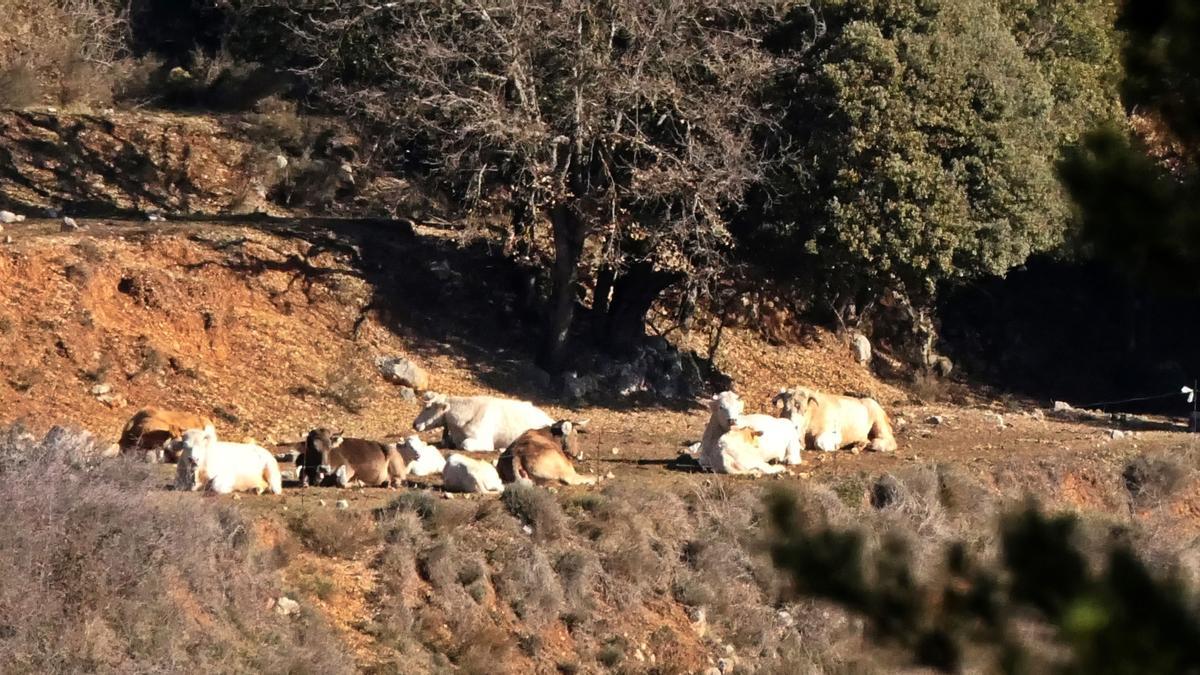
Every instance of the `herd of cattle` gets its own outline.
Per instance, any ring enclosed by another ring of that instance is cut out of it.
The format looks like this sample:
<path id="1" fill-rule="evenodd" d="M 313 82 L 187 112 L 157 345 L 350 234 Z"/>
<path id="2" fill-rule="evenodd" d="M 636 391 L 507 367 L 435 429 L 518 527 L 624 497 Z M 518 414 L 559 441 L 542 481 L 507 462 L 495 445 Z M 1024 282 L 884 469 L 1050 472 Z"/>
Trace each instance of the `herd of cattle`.
<path id="1" fill-rule="evenodd" d="M 592 485 L 598 478 L 577 473 L 572 460 L 582 460 L 578 434 L 586 430 L 587 421 L 555 420 L 529 402 L 486 396 L 459 397 L 427 392 L 422 396 L 424 406 L 412 425 L 416 433 L 442 428 L 444 448 L 476 453 L 502 451 L 493 463 L 457 453 L 446 457 L 415 434 L 396 444 L 347 437 L 323 428 L 310 431 L 295 461 L 300 486 L 398 486 L 410 476 L 441 475 L 445 491 L 498 493 L 509 483 Z M 727 474 L 775 474 L 801 462 L 801 449 L 833 451 L 852 445 L 886 453 L 897 449 L 892 427 L 882 407 L 873 399 L 831 395 L 804 388 L 783 389 L 773 400 L 777 415 L 746 414 L 743 400 L 730 390 L 716 395 L 709 402 L 710 417 L 701 439 L 688 450 L 703 470 Z M 133 416 L 126 425 L 114 452 L 139 453 L 176 464 L 176 489 L 207 490 L 222 494 L 238 491 L 282 493 L 282 476 L 276 456 L 259 444 L 219 441 L 211 418 L 156 408 L 145 408 Z"/>

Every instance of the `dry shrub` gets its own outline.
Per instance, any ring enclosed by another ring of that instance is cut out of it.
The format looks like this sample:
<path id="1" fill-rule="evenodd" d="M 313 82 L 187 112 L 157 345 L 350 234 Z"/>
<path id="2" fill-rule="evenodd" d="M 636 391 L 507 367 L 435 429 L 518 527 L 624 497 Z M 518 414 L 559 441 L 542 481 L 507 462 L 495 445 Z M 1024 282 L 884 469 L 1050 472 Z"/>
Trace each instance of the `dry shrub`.
<path id="1" fill-rule="evenodd" d="M 555 497 L 545 489 L 530 485 L 512 484 L 507 486 L 502 496 L 502 501 L 512 515 L 519 519 L 533 530 L 533 536 L 540 541 L 554 541 L 565 535 L 567 530 L 564 514 Z"/>
<path id="2" fill-rule="evenodd" d="M 64 58 L 61 62 L 57 88 L 55 92 L 57 101 L 60 105 L 82 104 L 88 106 L 108 105 L 112 102 L 120 71 L 115 65 L 99 64 L 86 61 L 76 55 L 71 55 Z"/>
<path id="3" fill-rule="evenodd" d="M 380 542 L 381 535 L 370 514 L 348 510 L 319 508 L 304 514 L 298 514 L 289 519 L 289 526 L 306 548 L 323 555 L 340 557 L 349 559 L 355 557 L 365 549 Z"/>
<path id="4" fill-rule="evenodd" d="M 1192 477 L 1196 470 L 1187 460 L 1186 456 L 1169 453 L 1157 453 L 1137 457 L 1127 464 L 1122 474 L 1124 485 L 1134 503 L 1141 507 L 1147 507 L 1170 497 Z"/>
<path id="5" fill-rule="evenodd" d="M 309 127 L 305 120 L 298 114 L 297 103 L 276 97 L 271 97 L 258 102 L 253 113 L 245 115 L 243 119 L 246 136 L 264 148 L 282 150 L 294 155 L 300 155 L 308 144 L 306 140 L 309 133 Z"/>
<path id="6" fill-rule="evenodd" d="M 604 499 L 584 524 L 607 574 L 604 580 L 605 594 L 623 607 L 638 603 L 645 592 L 668 592 L 684 538 L 689 535 L 689 520 L 686 506 L 677 495 L 625 485 L 611 485 L 602 492 Z"/>
<path id="7" fill-rule="evenodd" d="M 559 580 L 545 552 L 532 543 L 527 542 L 520 545 L 510 546 L 497 557 L 498 569 L 495 574 L 498 594 L 508 602 L 517 616 L 535 630 L 539 629 L 547 623 L 557 619 L 564 600 Z"/>
<path id="8" fill-rule="evenodd" d="M 41 88 L 35 72 L 32 67 L 24 63 L 15 63 L 0 69 L 0 101 L 5 108 L 24 108 L 35 104 L 39 101 L 41 94 Z"/>
<path id="9" fill-rule="evenodd" d="M 88 435 L 57 428 L 39 442 L 16 428 L 0 436 L 0 501 L 5 505 L 7 532 L 0 554 L 0 572 L 6 580 L 0 587 L 0 660 L 9 672 L 163 672 L 177 670 L 182 662 L 198 672 L 351 672 L 350 661 L 331 628 L 313 613 L 286 618 L 266 608 L 279 594 L 277 575 L 262 563 L 249 527 L 232 507 L 188 493 L 165 492 L 149 467 L 120 459 L 94 464 L 95 445 Z"/>
<path id="10" fill-rule="evenodd" d="M 341 407 L 347 412 L 357 414 L 366 409 L 375 394 L 374 382 L 364 371 L 361 358 L 355 353 L 343 354 L 326 372 L 324 384 L 321 394 Z"/>
<path id="11" fill-rule="evenodd" d="M 476 552 L 468 551 L 462 543 L 453 537 L 441 541 L 421 552 L 417 561 L 419 574 L 439 591 L 447 592 L 464 589 L 476 584 L 487 585 L 487 566 L 482 557 Z"/>
<path id="12" fill-rule="evenodd" d="M 168 71 L 163 60 L 156 55 L 149 54 L 126 60 L 122 65 L 122 73 L 115 84 L 113 92 L 114 101 L 125 106 L 138 107 L 157 103 L 166 94 L 166 80 Z"/>
<path id="13" fill-rule="evenodd" d="M 565 607 L 564 619 L 569 626 L 577 626 L 586 622 L 595 608 L 595 596 L 603 570 L 599 559 L 595 553 L 586 549 L 572 549 L 562 554 L 554 566 L 562 588 Z"/>

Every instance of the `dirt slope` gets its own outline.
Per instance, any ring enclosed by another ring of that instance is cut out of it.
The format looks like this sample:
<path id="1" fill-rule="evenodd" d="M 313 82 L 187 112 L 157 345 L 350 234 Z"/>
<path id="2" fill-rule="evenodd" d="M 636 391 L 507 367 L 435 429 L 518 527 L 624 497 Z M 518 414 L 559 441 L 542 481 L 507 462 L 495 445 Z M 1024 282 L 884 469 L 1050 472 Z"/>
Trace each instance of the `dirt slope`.
<path id="1" fill-rule="evenodd" d="M 1152 513 L 1131 508 L 1121 472 L 1132 458 L 1146 451 L 1180 453 L 1196 448 L 1193 437 L 1159 421 L 1114 439 L 1105 419 L 1054 419 L 1019 403 L 909 405 L 908 393 L 875 379 L 834 336 L 818 332 L 805 346 L 770 347 L 746 330 L 728 331 L 716 359 L 754 410 L 764 410 L 779 385 L 803 383 L 834 391 L 869 392 L 888 405 L 896 420 L 901 449 L 895 454 L 805 453 L 804 464 L 785 478 L 769 481 L 709 476 L 670 468 L 683 445 L 698 439 L 707 413 L 700 404 L 567 408 L 557 396 L 553 382 L 531 366 L 532 334 L 512 313 L 503 265 L 441 232 L 419 227 L 417 235 L 362 224 L 270 225 L 157 224 L 86 221 L 87 233 L 61 233 L 57 222 L 31 221 L 6 228 L 0 250 L 0 424 L 19 420 L 40 432 L 53 424 L 75 423 L 114 440 L 126 418 L 142 405 L 162 405 L 214 415 L 224 437 L 252 437 L 267 443 L 298 440 L 310 427 L 325 425 L 370 438 L 406 433 L 419 405 L 374 372 L 374 357 L 406 353 L 430 371 L 433 388 L 452 393 L 485 393 L 533 398 L 557 416 L 590 417 L 595 431 L 584 438 L 586 471 L 610 477 L 604 485 L 703 504 L 714 494 L 756 502 L 764 484 L 825 484 L 855 508 L 870 509 L 871 487 L 880 474 L 952 466 L 1007 500 L 1030 492 L 1052 507 L 1151 521 L 1163 537 L 1190 542 L 1200 533 L 1198 490 L 1187 488 Z M 646 598 L 636 605 L 603 604 L 594 610 L 598 629 L 577 636 L 556 620 L 534 631 L 489 589 L 479 602 L 500 632 L 494 634 L 511 672 L 551 672 L 583 651 L 599 654 L 607 647 L 588 635 L 608 635 L 630 654 L 641 649 L 662 663 L 625 661 L 634 672 L 694 672 L 722 657 L 724 633 L 700 636 L 684 608 L 669 595 Z M 374 624 L 398 609 L 379 601 L 380 548 L 375 545 L 346 560 L 301 550 L 283 572 L 286 582 L 337 626 L 363 668 L 387 672 L 404 662 L 415 672 L 444 669 L 440 661 L 409 663 L 406 655 L 382 644 Z M 289 521 L 346 498 L 350 514 L 369 516 L 398 496 L 390 490 L 289 490 L 282 503 L 271 497 L 242 497 L 241 508 L 255 518 L 265 548 L 287 540 Z M 510 518 L 494 528 L 488 506 L 446 529 L 479 551 L 500 575 L 494 556 L 519 555 L 525 538 Z M 413 570 L 400 593 L 407 611 L 424 612 L 412 629 L 425 631 L 427 645 L 455 640 L 437 621 L 439 592 Z M 589 504 L 588 488 L 561 489 L 556 498 L 565 505 Z M 510 643 L 537 639 L 538 649 L 524 656 Z M 648 522 L 660 526 L 657 505 Z M 463 653 L 458 664 L 478 657 Z"/>

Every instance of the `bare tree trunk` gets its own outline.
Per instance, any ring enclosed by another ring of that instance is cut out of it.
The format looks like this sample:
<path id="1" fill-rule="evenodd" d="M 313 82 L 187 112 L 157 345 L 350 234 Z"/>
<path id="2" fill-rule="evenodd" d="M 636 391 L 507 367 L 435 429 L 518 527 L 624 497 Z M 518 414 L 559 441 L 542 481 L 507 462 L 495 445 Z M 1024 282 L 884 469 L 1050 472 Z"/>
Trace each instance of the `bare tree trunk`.
<path id="1" fill-rule="evenodd" d="M 565 360 L 565 351 L 574 317 L 579 262 L 581 258 L 586 234 L 586 230 L 578 214 L 569 206 L 557 205 L 551 212 L 555 249 L 554 268 L 552 272 L 552 291 L 545 339 L 538 360 L 540 366 L 551 372 L 560 372 Z"/>
<path id="2" fill-rule="evenodd" d="M 645 318 L 654 302 L 664 290 L 682 279 L 681 274 L 654 270 L 648 263 L 634 266 L 616 280 L 611 305 L 609 309 L 605 345 L 610 350 L 618 353 L 629 351 L 645 336 Z"/>

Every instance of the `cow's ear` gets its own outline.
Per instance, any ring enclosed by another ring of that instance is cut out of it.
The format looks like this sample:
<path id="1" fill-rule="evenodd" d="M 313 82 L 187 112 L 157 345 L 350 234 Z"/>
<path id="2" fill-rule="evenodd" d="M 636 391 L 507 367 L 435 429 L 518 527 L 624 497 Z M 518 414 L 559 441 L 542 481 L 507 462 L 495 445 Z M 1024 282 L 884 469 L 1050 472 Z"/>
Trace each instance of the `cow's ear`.
<path id="1" fill-rule="evenodd" d="M 573 426 L 570 421 L 562 421 L 559 426 L 562 435 L 568 435 L 572 433 Z"/>
<path id="2" fill-rule="evenodd" d="M 344 441 L 344 436 L 340 432 L 333 435 L 331 439 L 330 448 L 336 448 L 342 445 Z"/>
<path id="3" fill-rule="evenodd" d="M 587 433 L 589 430 L 590 418 L 586 418 L 588 419 L 576 420 L 574 423 L 574 427 L 577 432 L 582 433 Z"/>
<path id="4" fill-rule="evenodd" d="M 437 399 L 439 395 L 435 392 L 431 391 L 427 391 L 422 394 L 422 401 L 427 404 L 434 403 Z"/>

